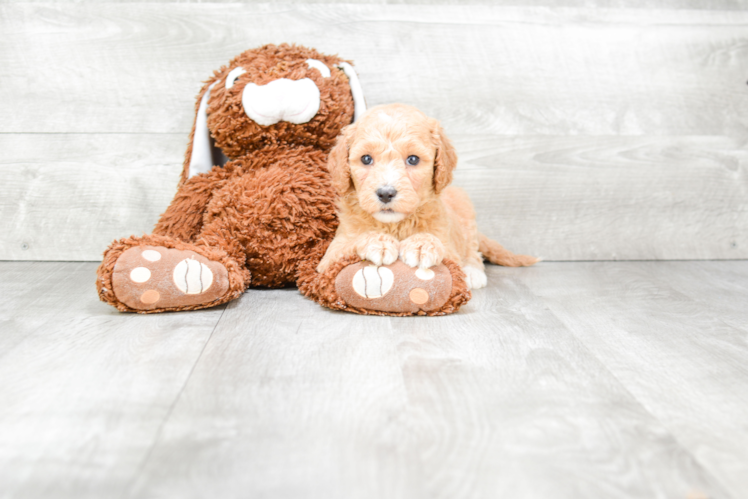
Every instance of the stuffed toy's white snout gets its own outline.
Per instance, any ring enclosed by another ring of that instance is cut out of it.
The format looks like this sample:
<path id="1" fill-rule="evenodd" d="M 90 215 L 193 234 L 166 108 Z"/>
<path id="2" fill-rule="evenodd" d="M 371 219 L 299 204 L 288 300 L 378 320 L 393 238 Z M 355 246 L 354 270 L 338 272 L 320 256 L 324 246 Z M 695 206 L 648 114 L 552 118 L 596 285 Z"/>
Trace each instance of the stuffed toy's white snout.
<path id="1" fill-rule="evenodd" d="M 318 113 L 320 105 L 320 90 L 311 78 L 293 80 L 281 78 L 262 85 L 247 83 L 242 92 L 242 105 L 247 116 L 258 124 L 264 126 L 272 125 L 281 121 L 285 121 L 295 124 L 307 123 Z M 207 112 L 211 89 L 222 80 L 217 80 L 211 84 L 201 98 L 196 117 L 188 174 L 188 178 L 210 171 L 214 165 L 223 166 L 228 160 L 220 149 L 213 146 L 207 124 Z M 337 66 L 348 78 L 354 105 L 354 123 L 367 110 L 362 89 L 354 68 L 349 63 L 341 62 Z M 239 77 L 247 71 L 243 67 L 237 67 L 230 71 L 225 80 L 226 89 L 232 88 Z M 307 59 L 308 67 L 317 69 L 325 79 L 331 76 L 330 68 L 319 60 Z"/>
<path id="2" fill-rule="evenodd" d="M 242 102 L 244 110 L 248 117 L 260 125 L 266 126 L 285 121 L 296 124 L 306 123 L 316 115 L 320 106 L 320 91 L 316 84 L 310 79 L 293 80 L 282 78 L 261 86 L 251 83 L 247 84 L 244 88 L 242 96 Z"/>

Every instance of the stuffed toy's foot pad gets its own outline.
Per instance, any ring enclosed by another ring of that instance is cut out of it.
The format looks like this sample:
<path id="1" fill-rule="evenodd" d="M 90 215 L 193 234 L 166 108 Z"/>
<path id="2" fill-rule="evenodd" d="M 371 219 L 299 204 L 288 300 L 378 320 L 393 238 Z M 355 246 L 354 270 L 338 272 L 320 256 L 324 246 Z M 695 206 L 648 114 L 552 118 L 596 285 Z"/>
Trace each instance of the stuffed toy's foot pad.
<path id="1" fill-rule="evenodd" d="M 173 249 L 155 246 L 138 246 L 127 249 L 117 260 L 112 277 L 112 287 L 117 299 L 132 309 L 143 310 L 174 308 L 208 303 L 224 295 L 229 289 L 228 272 L 222 264 L 212 261 L 193 251 Z"/>
<path id="2" fill-rule="evenodd" d="M 447 267 L 441 264 L 427 269 L 411 268 L 399 260 L 392 264 L 385 266 L 376 266 L 370 262 L 364 261 L 347 266 L 336 276 L 335 287 L 338 295 L 350 306 L 376 311 L 397 313 L 425 311 L 433 311 L 443 306 L 449 298 L 452 290 L 452 277 Z"/>

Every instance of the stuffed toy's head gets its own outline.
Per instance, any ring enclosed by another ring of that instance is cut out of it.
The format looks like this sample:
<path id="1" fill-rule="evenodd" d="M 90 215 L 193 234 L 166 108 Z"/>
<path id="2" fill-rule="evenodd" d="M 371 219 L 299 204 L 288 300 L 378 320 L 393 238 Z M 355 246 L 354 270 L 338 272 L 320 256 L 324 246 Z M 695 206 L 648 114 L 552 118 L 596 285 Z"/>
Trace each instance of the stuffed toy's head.
<path id="1" fill-rule="evenodd" d="M 191 144 L 187 153 L 182 180 L 210 170 L 215 165 L 223 165 L 230 159 L 237 159 L 256 149 L 273 144 L 310 146 L 329 151 L 343 127 L 351 123 L 366 110 L 360 84 L 351 64 L 335 56 L 328 56 L 306 47 L 283 44 L 278 46 L 270 45 L 246 51 L 216 72 L 201 90 Z"/>

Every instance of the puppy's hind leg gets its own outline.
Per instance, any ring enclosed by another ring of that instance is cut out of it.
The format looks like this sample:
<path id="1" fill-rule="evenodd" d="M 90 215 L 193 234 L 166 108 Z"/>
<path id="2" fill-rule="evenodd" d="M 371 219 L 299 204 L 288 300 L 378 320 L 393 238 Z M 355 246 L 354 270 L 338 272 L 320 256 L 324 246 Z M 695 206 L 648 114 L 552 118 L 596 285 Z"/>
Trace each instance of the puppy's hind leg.
<path id="1" fill-rule="evenodd" d="M 467 285 L 470 290 L 474 290 L 482 288 L 487 285 L 487 276 L 485 272 L 485 266 L 481 255 L 476 250 L 475 255 L 465 259 L 461 267 L 463 272 L 465 273 L 465 280 Z"/>
<path id="2" fill-rule="evenodd" d="M 504 248 L 499 243 L 488 238 L 485 235 L 478 233 L 479 243 L 479 250 L 488 261 L 494 264 L 511 267 L 517 267 L 530 266 L 540 261 L 540 259 L 531 256 L 515 254 Z"/>

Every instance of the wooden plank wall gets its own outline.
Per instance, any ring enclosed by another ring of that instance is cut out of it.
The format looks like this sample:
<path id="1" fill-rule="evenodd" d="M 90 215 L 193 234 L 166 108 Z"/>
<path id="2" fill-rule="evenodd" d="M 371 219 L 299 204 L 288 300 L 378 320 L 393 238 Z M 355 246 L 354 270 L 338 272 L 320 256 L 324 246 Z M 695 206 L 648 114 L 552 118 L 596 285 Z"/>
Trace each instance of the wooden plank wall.
<path id="1" fill-rule="evenodd" d="M 642 2 L 581 2 L 536 0 L 520 7 L 508 2 L 449 5 L 439 1 L 386 4 L 360 3 L 212 3 L 64 2 L 44 4 L 13 2 L 0 3 L 0 218 L 4 235 L 0 240 L 0 260 L 96 260 L 112 238 L 148 232 L 173 195 L 193 116 L 194 98 L 203 80 L 237 52 L 266 43 L 299 42 L 355 61 L 369 105 L 400 101 L 411 104 L 440 119 L 457 146 L 461 161 L 455 181 L 473 195 L 482 230 L 513 249 L 557 260 L 748 258 L 748 3 L 668 0 L 655 9 Z"/>

